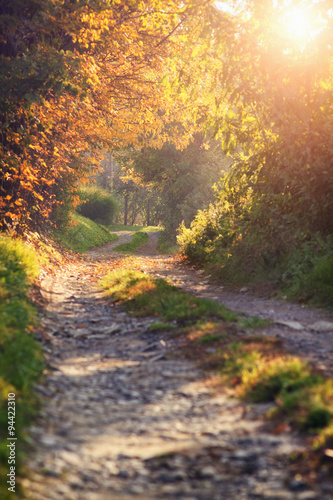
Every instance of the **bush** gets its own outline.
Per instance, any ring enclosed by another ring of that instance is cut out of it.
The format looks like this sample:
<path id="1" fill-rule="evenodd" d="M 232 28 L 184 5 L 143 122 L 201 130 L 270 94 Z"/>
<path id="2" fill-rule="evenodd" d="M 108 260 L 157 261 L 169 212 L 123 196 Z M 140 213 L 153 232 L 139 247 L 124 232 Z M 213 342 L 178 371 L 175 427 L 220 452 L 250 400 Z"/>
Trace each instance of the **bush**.
<path id="1" fill-rule="evenodd" d="M 113 196 L 105 190 L 96 186 L 92 186 L 88 187 L 80 188 L 79 195 L 81 202 L 76 209 L 78 213 L 96 222 L 107 226 L 112 224 L 118 209 L 117 203 Z"/>
<path id="2" fill-rule="evenodd" d="M 199 264 L 204 264 L 209 258 L 209 254 L 215 245 L 216 241 L 221 237 L 222 228 L 220 225 L 220 215 L 219 207 L 216 205 L 211 205 L 207 210 L 199 211 L 194 220 L 191 224 L 190 228 L 186 228 L 184 222 L 181 225 L 178 231 L 177 241 L 183 252 L 190 260 Z"/>
<path id="3" fill-rule="evenodd" d="M 224 283 L 243 284 L 252 284 L 267 283 L 281 290 L 290 297 L 333 307 L 333 235 L 306 230 L 298 216 L 285 210 L 281 195 L 267 195 L 264 199 L 254 195 L 251 189 L 241 191 L 238 186 L 232 184 L 232 176 L 223 180 L 216 197 L 216 201 L 203 211 L 199 211 L 188 229 L 183 223 L 179 229 L 178 239 L 183 254 L 192 262 L 204 266 L 217 278 L 223 279 Z"/>

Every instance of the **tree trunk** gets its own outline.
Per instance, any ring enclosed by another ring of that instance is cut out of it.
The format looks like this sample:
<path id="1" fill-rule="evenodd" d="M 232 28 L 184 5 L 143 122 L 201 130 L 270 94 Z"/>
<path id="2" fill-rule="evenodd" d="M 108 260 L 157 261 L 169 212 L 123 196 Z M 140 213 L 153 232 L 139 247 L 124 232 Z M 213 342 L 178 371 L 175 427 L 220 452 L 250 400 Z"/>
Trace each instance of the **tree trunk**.
<path id="1" fill-rule="evenodd" d="M 149 226 L 150 226 L 150 200 L 148 197 L 147 206 L 147 220 L 146 225 Z"/>
<path id="2" fill-rule="evenodd" d="M 128 206 L 129 196 L 127 193 L 124 198 L 125 203 L 124 212 L 124 225 L 127 226 L 128 218 Z"/>

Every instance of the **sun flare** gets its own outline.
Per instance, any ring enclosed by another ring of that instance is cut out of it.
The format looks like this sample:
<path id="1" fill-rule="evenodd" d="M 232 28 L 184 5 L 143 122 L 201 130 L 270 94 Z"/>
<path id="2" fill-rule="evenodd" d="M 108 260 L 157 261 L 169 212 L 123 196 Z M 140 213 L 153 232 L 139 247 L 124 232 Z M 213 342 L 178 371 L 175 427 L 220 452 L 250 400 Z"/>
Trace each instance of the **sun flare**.
<path id="1" fill-rule="evenodd" d="M 301 9 L 297 8 L 293 8 L 287 10 L 284 15 L 283 24 L 286 34 L 290 37 L 301 42 L 305 42 L 311 39 L 316 35 L 318 29 L 312 15 L 310 11 L 305 11 Z"/>

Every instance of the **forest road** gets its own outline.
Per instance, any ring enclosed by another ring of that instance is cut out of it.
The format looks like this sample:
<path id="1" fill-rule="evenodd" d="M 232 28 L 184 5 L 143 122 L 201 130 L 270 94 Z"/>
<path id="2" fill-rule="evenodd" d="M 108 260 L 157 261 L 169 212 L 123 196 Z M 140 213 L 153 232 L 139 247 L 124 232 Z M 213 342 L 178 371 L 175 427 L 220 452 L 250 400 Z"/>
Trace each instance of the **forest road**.
<path id="1" fill-rule="evenodd" d="M 36 387 L 41 396 L 42 407 L 37 420 L 28 432 L 33 447 L 26 461 L 28 475 L 22 482 L 27 497 L 36 500 L 170 500 L 248 500 L 252 499 L 273 500 L 332 500 L 333 485 L 327 476 L 312 474 L 304 476 L 295 473 L 290 465 L 290 456 L 304 450 L 304 442 L 291 434 L 270 434 L 259 417 L 269 408 L 267 404 L 249 406 L 231 397 L 227 390 L 215 391 L 192 361 L 168 355 L 174 339 L 163 333 L 150 332 L 149 326 L 156 318 L 132 318 L 119 306 L 106 299 L 97 285 L 97 280 L 123 258 L 124 265 L 130 261 L 113 250 L 120 241 L 86 253 L 83 259 L 74 260 L 42 284 L 47 303 L 39 318 L 45 332 L 42 341 L 47 363 L 44 384 Z M 202 294 L 220 294 L 197 271 L 185 268 L 174 256 L 158 256 L 155 252 L 158 235 L 151 233 L 150 243 L 140 249 L 137 256 L 146 271 L 172 279 L 184 288 Z M 237 294 L 239 308 L 248 299 L 254 308 L 255 299 L 245 292 Z M 296 321 L 325 321 L 314 312 L 311 317 L 297 317 Z M 277 324 L 279 335 L 287 331 L 298 336 L 299 332 Z M 285 318 L 294 318 L 294 312 L 284 303 Z M 314 341 L 329 335 L 315 332 Z M 265 314 L 264 309 L 257 309 L 255 314 Z M 326 357 L 318 360 L 330 366 Z M 280 314 L 274 302 L 274 312 Z"/>

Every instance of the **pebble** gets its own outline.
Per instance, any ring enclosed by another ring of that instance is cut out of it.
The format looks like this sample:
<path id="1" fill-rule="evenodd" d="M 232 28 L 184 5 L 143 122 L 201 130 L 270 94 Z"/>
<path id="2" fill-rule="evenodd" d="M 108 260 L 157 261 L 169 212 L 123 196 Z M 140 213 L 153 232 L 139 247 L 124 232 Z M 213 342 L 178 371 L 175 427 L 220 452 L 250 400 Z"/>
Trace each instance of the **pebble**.
<path id="1" fill-rule="evenodd" d="M 175 340 L 163 333 L 162 344 L 157 333 L 148 331 L 152 318 L 133 318 L 124 313 L 120 306 L 108 303 L 91 293 L 86 285 L 81 284 L 74 271 L 73 276 L 54 283 L 54 302 L 50 303 L 44 317 L 46 327 L 58 331 L 58 343 L 45 343 L 50 364 L 59 370 L 46 372 L 46 390 L 39 390 L 43 401 L 43 409 L 30 431 L 38 444 L 27 459 L 27 470 L 32 463 L 30 477 L 22 482 L 32 500 L 94 500 L 253 500 L 331 500 L 333 491 L 329 479 L 310 489 L 302 478 L 295 477 L 288 469 L 288 458 L 292 452 L 302 450 L 302 443 L 290 435 L 273 436 L 266 432 L 258 420 L 246 416 L 252 411 L 244 411 L 244 404 L 225 396 L 214 395 L 193 363 L 183 359 L 166 356 Z M 81 273 L 88 275 L 83 265 Z"/>

